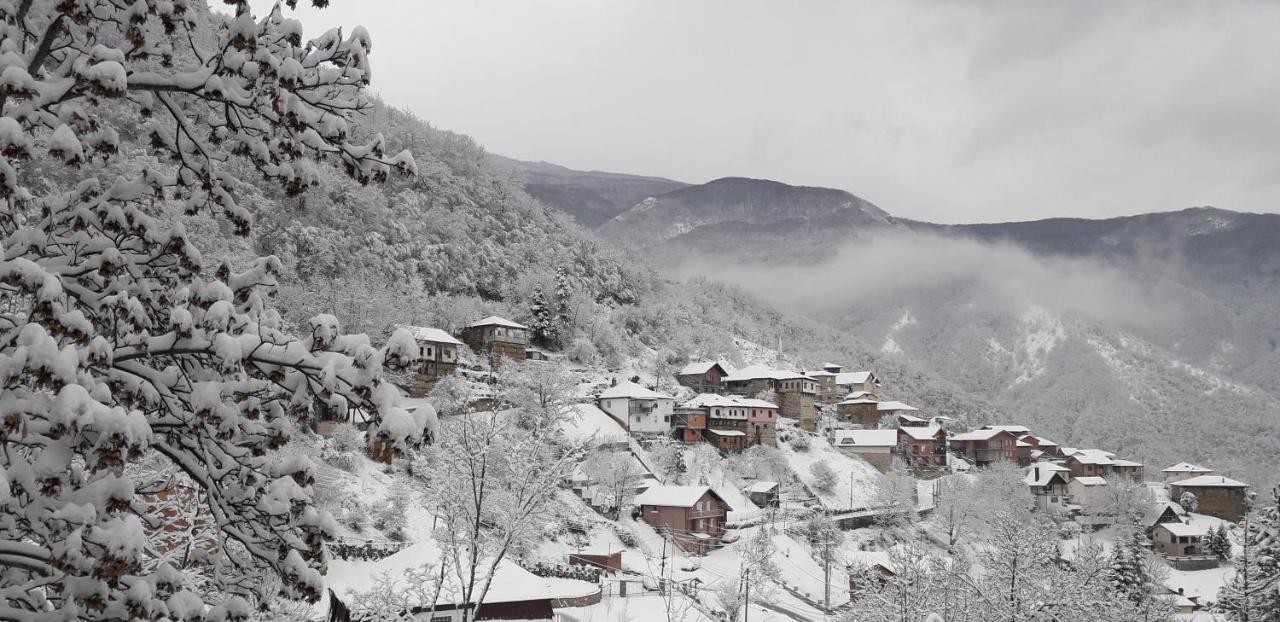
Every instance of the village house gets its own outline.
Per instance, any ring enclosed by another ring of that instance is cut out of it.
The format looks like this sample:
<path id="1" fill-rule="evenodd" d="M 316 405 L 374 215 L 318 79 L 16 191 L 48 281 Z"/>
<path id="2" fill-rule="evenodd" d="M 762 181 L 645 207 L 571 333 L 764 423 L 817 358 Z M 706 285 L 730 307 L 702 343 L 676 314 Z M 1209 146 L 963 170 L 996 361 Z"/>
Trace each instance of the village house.
<path id="1" fill-rule="evenodd" d="M 1144 476 L 1144 464 L 1137 462 L 1113 457 L 1110 469 L 1111 474 L 1118 477 L 1127 477 L 1135 481 L 1142 481 Z"/>
<path id="2" fill-rule="evenodd" d="M 924 427 L 914 426 L 900 426 L 897 431 L 898 452 L 905 464 L 915 473 L 934 472 L 947 467 L 947 432 L 939 426 L 929 425 Z"/>
<path id="3" fill-rule="evenodd" d="M 882 387 L 880 379 L 873 373 L 869 371 L 861 371 L 857 372 L 837 372 L 835 380 L 838 394 L 845 395 L 860 391 L 866 393 L 870 397 L 878 401 L 882 398 Z"/>
<path id="4" fill-rule="evenodd" d="M 1214 474 L 1213 470 L 1205 467 L 1185 462 L 1182 462 L 1161 470 L 1164 475 L 1164 482 L 1167 484 L 1195 477 Z"/>
<path id="5" fill-rule="evenodd" d="M 1005 430 L 989 429 L 980 429 L 969 432 L 952 435 L 949 440 L 950 448 L 975 466 L 986 466 L 999 461 L 1015 462 L 1017 458 L 1017 440 L 1013 433 Z"/>
<path id="6" fill-rule="evenodd" d="M 503 358 L 519 361 L 526 360 L 526 349 L 529 344 L 528 327 L 497 316 L 490 316 L 466 326 L 462 332 L 462 339 L 475 353 L 488 355 L 491 366 L 498 367 Z"/>
<path id="7" fill-rule="evenodd" d="M 1062 466 L 1046 462 L 1041 462 L 1027 467 L 1024 480 L 1035 499 L 1035 508 L 1041 512 L 1064 511 L 1068 503 L 1069 470 Z"/>
<path id="8" fill-rule="evenodd" d="M 1038 437 L 1030 434 L 1024 434 L 1017 439 L 1027 444 L 1030 448 L 1030 458 L 1034 460 L 1039 460 L 1047 458 L 1057 458 L 1062 457 L 1061 450 L 1058 444 L 1042 437 Z"/>
<path id="9" fill-rule="evenodd" d="M 1107 485 L 1106 479 L 1098 476 L 1083 476 L 1077 477 L 1073 475 L 1067 486 L 1067 490 L 1073 504 L 1077 505 L 1086 510 L 1096 508 L 1102 500 L 1103 494 L 1102 488 Z"/>
<path id="10" fill-rule="evenodd" d="M 620 381 L 597 396 L 597 406 L 631 433 L 666 435 L 670 433 L 674 402 L 673 398 L 628 381 Z"/>
<path id="11" fill-rule="evenodd" d="M 881 415 L 877 408 L 879 401 L 863 390 L 850 394 L 842 401 L 836 404 L 838 419 L 856 424 L 868 429 L 873 429 L 878 427 Z"/>
<path id="12" fill-rule="evenodd" d="M 912 425 L 927 425 L 927 421 L 916 416 L 915 415 L 920 409 L 896 400 L 877 402 L 876 409 L 881 421 L 886 417 L 890 417 L 900 424 L 904 421 Z"/>
<path id="13" fill-rule="evenodd" d="M 458 360 L 458 348 L 463 343 L 441 329 L 429 327 L 407 326 L 399 326 L 411 333 L 417 345 L 419 362 L 412 382 L 407 389 L 409 397 L 422 397 L 429 393 L 439 379 L 455 372 Z"/>
<path id="14" fill-rule="evenodd" d="M 1170 483 L 1170 499 L 1179 500 L 1186 491 L 1194 494 L 1198 502 L 1197 513 L 1212 516 L 1232 522 L 1239 522 L 1247 510 L 1247 502 L 1249 485 L 1229 478 L 1215 475 L 1203 475 Z"/>
<path id="15" fill-rule="evenodd" d="M 833 404 L 841 399 L 842 394 L 838 389 L 835 383 L 836 374 L 825 370 L 819 370 L 817 371 L 803 371 L 801 373 L 817 382 L 818 388 L 816 398 L 816 402 L 824 404 Z"/>
<path id="16" fill-rule="evenodd" d="M 1090 477 L 1094 476 L 1101 477 L 1110 474 L 1110 468 L 1114 463 L 1114 453 L 1096 449 L 1081 449 L 1067 448 L 1063 450 L 1066 455 L 1065 465 L 1071 470 L 1072 477 Z"/>
<path id="17" fill-rule="evenodd" d="M 683 404 L 673 409 L 672 422 L 672 438 L 687 443 L 701 442 L 706 440 L 705 432 L 707 425 L 706 411 L 700 407 L 691 407 Z"/>
<path id="18" fill-rule="evenodd" d="M 797 420 L 801 429 L 811 432 L 817 430 L 817 418 L 816 399 L 818 384 L 815 380 L 797 372 L 771 369 L 761 366 L 752 366 L 730 373 L 724 380 L 726 392 L 753 397 L 765 391 L 773 390 L 780 415 Z"/>
<path id="19" fill-rule="evenodd" d="M 706 486 L 675 486 L 657 485 L 636 496 L 634 503 L 643 520 L 686 552 L 703 555 L 719 547 L 721 537 L 724 533 L 727 514 L 732 508 L 713 490 Z"/>
<path id="20" fill-rule="evenodd" d="M 718 362 L 711 361 L 691 362 L 677 372 L 676 379 L 679 384 L 690 388 L 698 393 L 720 393 L 723 389 L 723 378 L 728 375 L 727 370 Z"/>
<path id="21" fill-rule="evenodd" d="M 1157 552 L 1167 557 L 1178 557 L 1203 555 L 1202 540 L 1207 534 L 1207 526 L 1203 523 L 1189 524 L 1181 522 L 1164 522 L 1154 526 L 1152 530 L 1152 540 L 1154 548 Z"/>
<path id="22" fill-rule="evenodd" d="M 738 401 L 748 408 L 747 429 L 747 446 L 762 445 L 770 447 L 777 447 L 776 436 L 776 430 L 779 411 L 779 407 L 769 401 L 752 398 L 743 398 Z"/>
<path id="23" fill-rule="evenodd" d="M 862 430 L 832 429 L 828 434 L 831 445 L 846 454 L 858 457 L 869 463 L 882 473 L 888 472 L 892 468 L 894 452 L 898 444 L 898 431 L 893 429 L 877 430 Z"/>
<path id="24" fill-rule="evenodd" d="M 780 483 L 772 481 L 759 481 L 748 487 L 745 491 L 752 503 L 762 508 L 777 508 L 780 504 Z"/>
<path id="25" fill-rule="evenodd" d="M 1156 504 L 1145 512 L 1139 522 L 1148 536 L 1152 536 L 1152 532 L 1156 526 L 1162 523 L 1184 523 L 1185 510 L 1179 504 L 1169 501 L 1163 501 Z"/>
<path id="26" fill-rule="evenodd" d="M 874 590 L 896 576 L 890 553 L 886 551 L 857 551 L 853 558 L 847 563 L 846 568 L 850 601 L 856 602 L 863 591 Z"/>

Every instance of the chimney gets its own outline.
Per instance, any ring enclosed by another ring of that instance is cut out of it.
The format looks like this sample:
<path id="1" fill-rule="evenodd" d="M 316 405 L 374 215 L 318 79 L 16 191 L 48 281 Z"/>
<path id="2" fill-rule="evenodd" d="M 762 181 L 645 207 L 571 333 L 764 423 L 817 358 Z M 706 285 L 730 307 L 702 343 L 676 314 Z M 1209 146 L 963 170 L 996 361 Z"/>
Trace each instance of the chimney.
<path id="1" fill-rule="evenodd" d="M 616 376 L 611 378 L 611 386 L 616 388 L 618 381 Z"/>
<path id="2" fill-rule="evenodd" d="M 1038 483 L 1040 479 L 1040 470 L 1039 465 L 1035 466 L 1033 472 L 1033 476 L 1034 480 Z"/>

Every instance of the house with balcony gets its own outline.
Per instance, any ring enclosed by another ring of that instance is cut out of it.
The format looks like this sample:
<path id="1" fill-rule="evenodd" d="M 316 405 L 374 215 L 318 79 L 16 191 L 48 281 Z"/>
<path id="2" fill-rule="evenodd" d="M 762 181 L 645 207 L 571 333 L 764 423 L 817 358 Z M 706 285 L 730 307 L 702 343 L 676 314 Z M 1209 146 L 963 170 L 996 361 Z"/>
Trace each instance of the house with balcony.
<path id="1" fill-rule="evenodd" d="M 796 372 L 769 368 L 761 365 L 755 365 L 731 373 L 724 378 L 725 392 L 754 398 L 764 391 L 773 390 L 780 416 L 796 419 L 803 430 L 816 431 L 817 423 L 816 399 L 818 391 L 818 382 L 812 378 Z"/>
<path id="2" fill-rule="evenodd" d="M 936 472 L 947 467 L 947 432 L 942 427 L 935 425 L 921 426 L 900 426 L 897 430 L 898 453 L 901 459 L 908 468 L 917 473 Z"/>
<path id="3" fill-rule="evenodd" d="M 402 328 L 411 333 L 417 345 L 419 359 L 412 382 L 407 388 L 407 392 L 410 397 L 422 397 L 429 393 L 439 379 L 455 372 L 458 360 L 458 349 L 463 343 L 439 328 L 402 325 L 397 328 Z"/>
<path id="4" fill-rule="evenodd" d="M 689 363 L 676 373 L 676 379 L 679 384 L 690 388 L 699 393 L 720 393 L 723 389 L 723 378 L 729 374 L 723 365 L 717 362 L 711 361 Z"/>
<path id="5" fill-rule="evenodd" d="M 1065 511 L 1069 501 L 1068 485 L 1069 481 L 1069 470 L 1062 466 L 1047 462 L 1041 462 L 1027 467 L 1024 481 L 1035 499 L 1035 506 L 1037 510 L 1044 512 Z"/>
<path id="6" fill-rule="evenodd" d="M 615 380 L 615 384 L 601 393 L 596 400 L 599 408 L 615 420 L 632 434 L 651 434 L 668 435 L 671 431 L 675 398 L 651 390 L 632 382 Z"/>
<path id="7" fill-rule="evenodd" d="M 979 467 L 1002 461 L 1017 462 L 1017 439 L 1013 433 L 1006 430 L 985 428 L 968 432 L 952 435 L 949 440 L 950 449 L 971 464 Z"/>
<path id="8" fill-rule="evenodd" d="M 522 324 L 497 316 L 489 316 L 467 326 L 462 330 L 462 341 L 478 354 L 486 355 L 492 367 L 498 367 L 504 358 L 516 361 L 526 360 L 526 352 L 529 345 L 529 329 Z"/>
<path id="9" fill-rule="evenodd" d="M 732 508 L 712 488 L 705 486 L 681 486 L 655 485 L 636 496 L 633 502 L 641 519 L 684 551 L 702 555 L 720 547 L 720 539 L 724 534 L 727 514 Z"/>

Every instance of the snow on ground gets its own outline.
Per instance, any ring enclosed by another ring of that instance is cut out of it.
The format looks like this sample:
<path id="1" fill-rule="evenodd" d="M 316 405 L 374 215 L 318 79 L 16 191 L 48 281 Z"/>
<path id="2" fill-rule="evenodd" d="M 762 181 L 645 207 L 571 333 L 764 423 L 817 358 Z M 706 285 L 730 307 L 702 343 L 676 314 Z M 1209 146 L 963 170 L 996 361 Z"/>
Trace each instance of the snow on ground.
<path id="1" fill-rule="evenodd" d="M 1182 571 L 1170 568 L 1165 582 L 1166 586 L 1174 590 L 1183 589 L 1183 594 L 1189 598 L 1199 598 L 1202 604 L 1216 601 L 1219 588 L 1234 576 L 1234 570 L 1232 566 L 1224 563 L 1217 568 L 1205 570 L 1191 571 Z"/>
<path id="2" fill-rule="evenodd" d="M 824 437 L 813 435 L 809 437 L 810 447 L 806 450 L 796 450 L 788 443 L 780 443 L 778 447 L 794 472 L 812 490 L 827 509 L 840 511 L 863 508 L 872 504 L 876 491 L 876 487 L 881 475 L 874 467 L 859 458 L 850 456 L 832 447 Z M 838 475 L 837 484 L 829 491 L 815 490 L 811 466 L 823 459 Z M 803 434 L 796 429 L 792 433 Z"/>
<path id="3" fill-rule="evenodd" d="M 583 441 L 592 440 L 594 445 L 598 446 L 615 442 L 625 443 L 630 441 L 627 432 L 617 421 L 593 404 L 573 404 L 574 414 L 566 419 L 561 425 L 568 440 Z"/>
<path id="4" fill-rule="evenodd" d="M 632 622 L 709 622 L 714 620 L 692 604 L 684 594 L 675 593 L 670 596 L 661 595 L 655 592 L 647 592 L 634 596 L 605 598 L 599 603 L 585 607 L 561 608 L 555 611 L 557 620 L 568 622 L 615 622 L 621 620 Z M 765 620 L 755 616 L 753 610 L 751 620 Z"/>

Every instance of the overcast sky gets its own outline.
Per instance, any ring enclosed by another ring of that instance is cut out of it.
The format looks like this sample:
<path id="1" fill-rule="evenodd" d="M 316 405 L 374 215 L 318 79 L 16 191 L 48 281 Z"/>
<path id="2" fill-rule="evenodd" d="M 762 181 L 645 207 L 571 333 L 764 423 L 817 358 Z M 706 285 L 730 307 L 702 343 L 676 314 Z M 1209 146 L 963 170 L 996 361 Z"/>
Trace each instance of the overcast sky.
<path id="1" fill-rule="evenodd" d="M 1056 216 L 1101 217 L 1205 205 L 1244 211 L 1280 211 L 1280 2 L 969 2 L 965 1 L 805 2 L 661 0 L 611 1 L 333 0 L 331 9 L 298 11 L 310 37 L 333 25 L 364 24 L 372 34 L 373 91 L 440 127 L 469 134 L 494 153 L 578 168 L 663 176 L 694 183 L 731 175 L 844 188 L 899 216 L 946 222 L 1020 220 Z"/>

